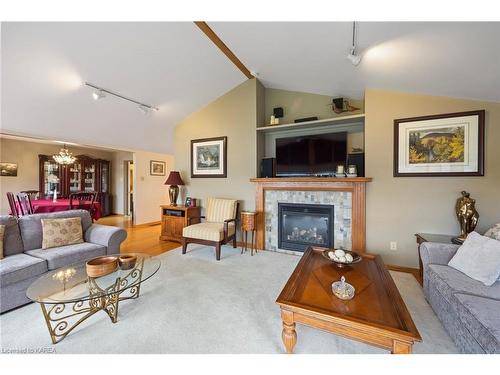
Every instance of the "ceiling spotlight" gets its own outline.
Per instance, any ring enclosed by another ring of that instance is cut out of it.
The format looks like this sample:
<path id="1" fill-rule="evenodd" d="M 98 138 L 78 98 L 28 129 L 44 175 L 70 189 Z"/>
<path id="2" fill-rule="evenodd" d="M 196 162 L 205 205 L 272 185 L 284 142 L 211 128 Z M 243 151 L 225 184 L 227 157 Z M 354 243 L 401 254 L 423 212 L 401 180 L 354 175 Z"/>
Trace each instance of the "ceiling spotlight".
<path id="1" fill-rule="evenodd" d="M 92 96 L 94 100 L 98 100 L 105 97 L 106 95 L 103 90 L 97 90 L 92 93 Z"/>
<path id="2" fill-rule="evenodd" d="M 353 22 L 352 39 L 352 44 L 350 52 L 347 56 L 347 57 L 351 63 L 355 66 L 359 65 L 359 64 L 361 60 L 361 55 L 357 53 L 356 38 L 356 22 Z"/>
<path id="3" fill-rule="evenodd" d="M 354 66 L 360 65 L 359 64 L 361 60 L 361 57 L 357 52 L 355 48 L 352 48 L 350 54 L 346 56 Z"/>
<path id="4" fill-rule="evenodd" d="M 145 115 L 149 113 L 150 108 L 146 106 L 141 104 L 141 105 L 138 106 L 139 111 Z"/>

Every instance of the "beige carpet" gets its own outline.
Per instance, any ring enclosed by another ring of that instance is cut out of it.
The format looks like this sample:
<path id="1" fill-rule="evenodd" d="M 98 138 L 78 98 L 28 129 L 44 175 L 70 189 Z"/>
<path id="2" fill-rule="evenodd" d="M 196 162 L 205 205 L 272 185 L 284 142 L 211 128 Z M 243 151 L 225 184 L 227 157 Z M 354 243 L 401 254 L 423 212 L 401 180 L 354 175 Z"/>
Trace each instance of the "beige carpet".
<path id="1" fill-rule="evenodd" d="M 184 255 L 177 249 L 159 256 L 162 262 L 161 270 L 143 285 L 140 299 L 133 301 L 126 301 L 120 305 L 118 323 L 112 324 L 108 316 L 103 312 L 98 313 L 82 324 L 57 345 L 52 345 L 38 304 L 31 304 L 0 316 L 1 351 L 33 351 L 55 348 L 55 353 L 282 353 L 280 312 L 275 300 L 300 258 L 296 256 L 272 252 L 262 252 L 252 257 L 248 254 L 240 255 L 239 250 L 223 246 L 221 262 L 216 262 L 213 248 L 191 246 L 188 254 Z M 419 285 L 412 275 L 396 272 L 391 273 L 423 338 L 423 342 L 414 346 L 414 353 L 457 353 L 456 349 L 425 299 Z M 297 326 L 298 341 L 295 349 L 296 353 L 387 353 L 387 351 L 303 326 Z"/>

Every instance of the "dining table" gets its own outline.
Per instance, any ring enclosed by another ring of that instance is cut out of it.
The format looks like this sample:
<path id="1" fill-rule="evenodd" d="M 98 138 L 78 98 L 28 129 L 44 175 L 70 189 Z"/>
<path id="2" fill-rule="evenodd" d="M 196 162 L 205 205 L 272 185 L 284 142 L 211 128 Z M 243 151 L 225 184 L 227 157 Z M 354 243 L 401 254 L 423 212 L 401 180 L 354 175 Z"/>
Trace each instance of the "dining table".
<path id="1" fill-rule="evenodd" d="M 53 199 L 36 199 L 31 201 L 33 209 L 33 213 L 46 213 L 64 211 L 70 210 L 70 199 L 61 198 L 54 201 Z M 94 204 L 94 208 L 92 216 L 93 220 L 97 220 L 102 217 L 102 211 L 101 206 L 99 202 L 95 201 Z M 82 209 L 89 210 L 91 206 L 91 201 L 83 201 L 75 202 L 74 200 L 74 209 Z"/>

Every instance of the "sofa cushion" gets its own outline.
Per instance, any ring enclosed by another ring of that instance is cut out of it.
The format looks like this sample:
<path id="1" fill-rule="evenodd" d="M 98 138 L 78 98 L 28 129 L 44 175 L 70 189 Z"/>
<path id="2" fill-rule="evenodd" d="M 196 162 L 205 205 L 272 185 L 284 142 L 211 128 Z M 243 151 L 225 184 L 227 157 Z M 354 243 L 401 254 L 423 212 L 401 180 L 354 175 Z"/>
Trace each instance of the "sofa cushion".
<path id="1" fill-rule="evenodd" d="M 453 258 L 449 261 L 448 265 L 462 272 L 468 276 L 489 286 L 496 282 L 500 275 L 500 241 L 481 235 L 476 232 L 470 232 L 463 244 L 457 251 Z"/>
<path id="2" fill-rule="evenodd" d="M 211 241 L 220 241 L 224 239 L 224 224 L 222 223 L 205 222 L 188 226 L 183 229 L 183 235 L 184 237 L 200 239 Z M 228 235 L 230 236 L 235 233 L 235 227 L 234 222 L 228 223 Z"/>
<path id="3" fill-rule="evenodd" d="M 454 303 L 452 304 L 459 318 L 461 323 L 469 332 L 486 353 L 500 353 L 500 300 L 493 299 L 458 293 L 454 295 Z"/>
<path id="4" fill-rule="evenodd" d="M 82 224 L 82 229 L 84 233 L 92 224 L 92 220 L 88 211 L 84 210 L 70 210 L 52 213 L 36 214 L 23 216 L 19 218 L 19 227 L 20 229 L 25 252 L 29 250 L 38 249 L 42 248 L 42 228 L 41 219 L 67 218 L 80 217 Z"/>
<path id="5" fill-rule="evenodd" d="M 47 262 L 44 260 L 21 253 L 9 256 L 0 261 L 0 283 L 2 287 L 11 284 L 42 274 L 48 271 Z"/>
<path id="6" fill-rule="evenodd" d="M 224 222 L 224 220 L 233 219 L 236 217 L 236 206 L 237 201 L 235 200 L 214 198 L 208 198 L 206 210 L 205 214 L 207 222 Z"/>
<path id="7" fill-rule="evenodd" d="M 486 286 L 482 283 L 471 278 L 461 272 L 454 269 L 448 266 L 444 265 L 430 264 L 427 275 L 428 278 L 427 283 L 435 289 L 451 304 L 453 299 L 453 294 L 458 293 L 480 296 L 500 300 L 500 281 L 495 282 L 492 286 Z"/>
<path id="8" fill-rule="evenodd" d="M 83 242 L 83 237 L 81 221 L 81 217 L 72 217 L 74 218 L 41 219 L 42 225 L 42 249 L 48 249 L 63 246 L 81 243 Z"/>
<path id="9" fill-rule="evenodd" d="M 107 254 L 105 246 L 89 243 L 81 243 L 72 245 L 64 246 L 48 250 L 40 249 L 42 248 L 27 251 L 26 254 L 48 261 L 47 262 L 49 270 L 52 270 L 72 264 L 85 261 L 91 258 Z"/>
<path id="10" fill-rule="evenodd" d="M 0 218 L 0 224 L 5 225 L 4 240 L 4 254 L 3 252 L 4 257 L 11 255 L 18 254 L 22 253 L 24 249 L 23 246 L 23 241 L 21 237 L 19 228 L 17 220 L 13 216 L 7 215 L 2 215 Z"/>

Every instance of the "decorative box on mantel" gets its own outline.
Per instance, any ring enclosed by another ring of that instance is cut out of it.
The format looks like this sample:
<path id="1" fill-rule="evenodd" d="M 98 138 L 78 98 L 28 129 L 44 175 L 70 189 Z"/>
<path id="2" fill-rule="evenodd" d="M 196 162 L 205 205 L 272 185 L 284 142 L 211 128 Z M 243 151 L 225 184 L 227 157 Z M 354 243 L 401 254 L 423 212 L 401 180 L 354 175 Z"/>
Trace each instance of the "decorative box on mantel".
<path id="1" fill-rule="evenodd" d="M 278 248 L 278 203 L 290 203 L 316 205 L 330 205 L 335 207 L 333 231 L 334 247 L 357 251 L 361 253 L 365 252 L 365 211 L 366 183 L 373 179 L 363 177 L 345 178 L 323 177 L 282 177 L 280 178 L 254 178 L 249 181 L 256 183 L 257 238 L 256 248 L 264 250 L 283 250 Z"/>

